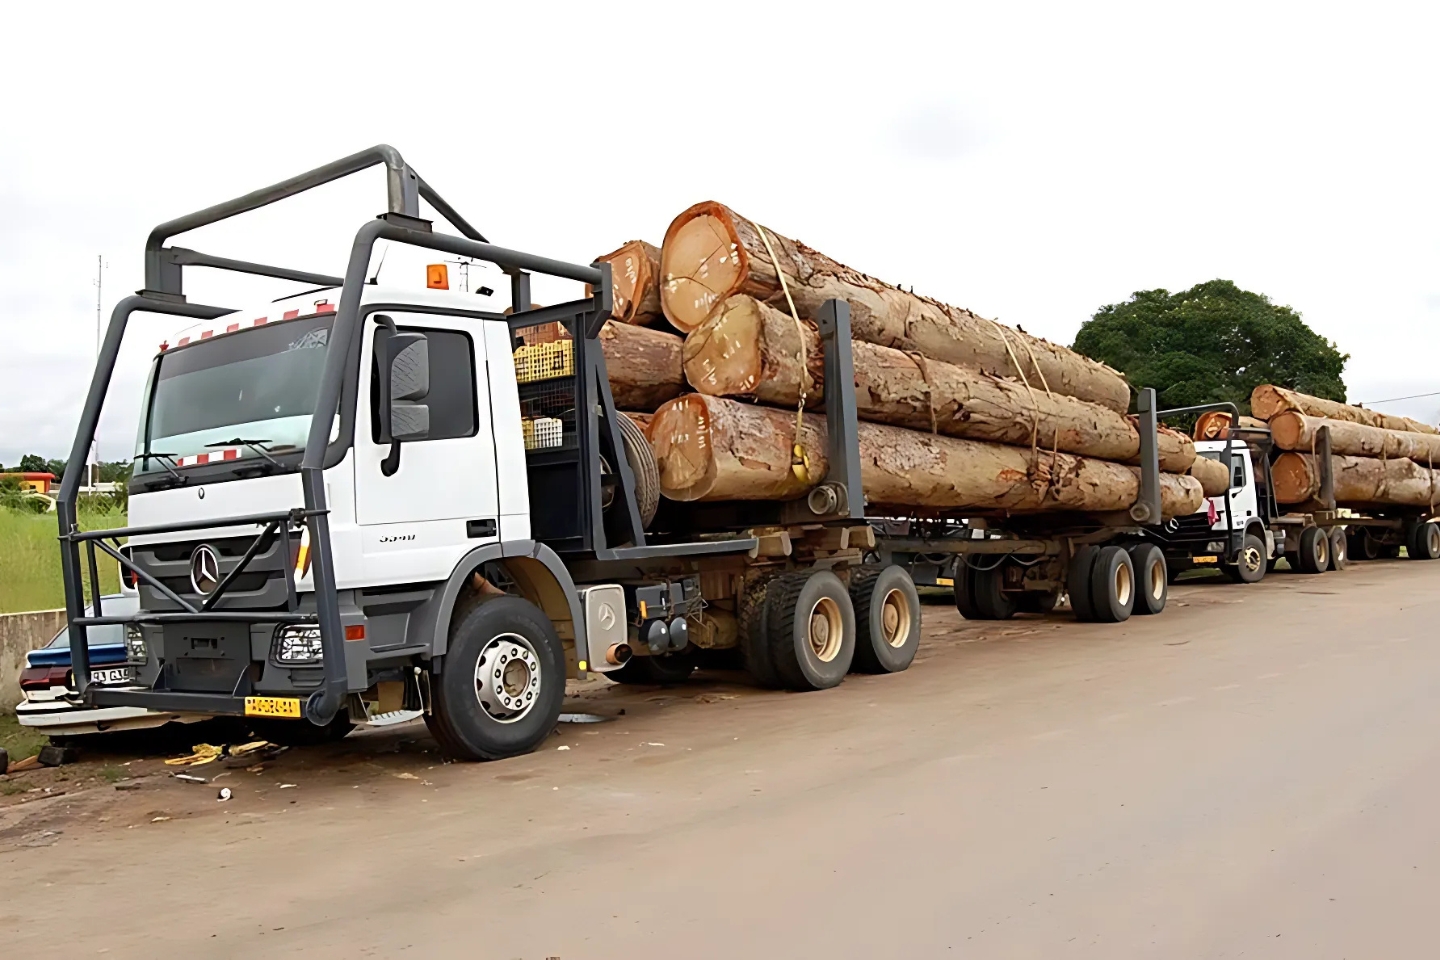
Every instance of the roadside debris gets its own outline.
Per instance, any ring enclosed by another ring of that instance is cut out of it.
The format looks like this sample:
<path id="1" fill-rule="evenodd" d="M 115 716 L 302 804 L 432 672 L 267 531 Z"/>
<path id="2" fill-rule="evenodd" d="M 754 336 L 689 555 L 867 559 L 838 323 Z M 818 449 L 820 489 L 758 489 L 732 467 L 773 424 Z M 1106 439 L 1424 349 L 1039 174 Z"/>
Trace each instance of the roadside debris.
<path id="1" fill-rule="evenodd" d="M 80 753 L 75 747 L 48 745 L 41 749 L 37 756 L 39 765 L 55 767 L 77 762 Z"/>
<path id="2" fill-rule="evenodd" d="M 417 776 L 408 772 L 400 772 L 393 775 L 397 778 L 405 780 L 417 780 L 421 779 Z"/>
<path id="3" fill-rule="evenodd" d="M 38 754 L 24 759 L 9 765 L 8 769 L 8 773 L 12 774 L 22 772 L 33 768 L 39 765 L 39 758 Z"/>
<path id="4" fill-rule="evenodd" d="M 165 764 L 171 766 L 198 766 L 211 763 L 223 759 L 253 763 L 256 759 L 269 760 L 283 752 L 286 748 L 264 740 L 259 740 L 239 745 L 227 745 L 198 744 L 194 745 L 190 754 L 165 760 Z"/>
<path id="5" fill-rule="evenodd" d="M 217 800 L 219 802 L 229 801 L 233 795 L 231 788 L 226 787 L 220 789 L 218 793 Z"/>
<path id="6" fill-rule="evenodd" d="M 0 775 L 7 773 L 9 765 L 9 757 L 8 752 L 4 748 L 0 748 Z"/>
<path id="7" fill-rule="evenodd" d="M 206 778 L 180 773 L 173 773 L 172 776 L 176 779 L 192 783 L 204 784 L 209 782 Z"/>
<path id="8" fill-rule="evenodd" d="M 570 723 L 583 724 L 608 722 L 616 718 L 608 717 L 591 713 L 561 713 L 557 722 L 564 723 Z"/>

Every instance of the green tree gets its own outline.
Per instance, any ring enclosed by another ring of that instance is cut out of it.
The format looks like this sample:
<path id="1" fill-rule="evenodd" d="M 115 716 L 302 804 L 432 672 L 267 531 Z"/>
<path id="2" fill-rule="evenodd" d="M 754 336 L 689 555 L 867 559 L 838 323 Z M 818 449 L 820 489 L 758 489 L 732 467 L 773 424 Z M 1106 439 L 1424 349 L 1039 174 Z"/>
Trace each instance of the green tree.
<path id="1" fill-rule="evenodd" d="M 21 472 L 49 472 L 47 459 L 34 454 L 27 454 L 22 457 L 18 469 Z"/>
<path id="2" fill-rule="evenodd" d="M 1237 404 L 1242 413 L 1248 413 L 1250 392 L 1259 384 L 1271 383 L 1340 402 L 1347 398 L 1341 373 L 1350 355 L 1340 353 L 1336 345 L 1312 331 L 1293 308 L 1273 304 L 1267 296 L 1239 289 L 1232 281 L 1217 279 L 1174 294 L 1163 289 L 1135 292 L 1128 301 L 1102 306 L 1077 334 L 1074 349 L 1124 372 L 1135 388 L 1155 387 L 1162 407 L 1180 407 L 1228 400 Z"/>

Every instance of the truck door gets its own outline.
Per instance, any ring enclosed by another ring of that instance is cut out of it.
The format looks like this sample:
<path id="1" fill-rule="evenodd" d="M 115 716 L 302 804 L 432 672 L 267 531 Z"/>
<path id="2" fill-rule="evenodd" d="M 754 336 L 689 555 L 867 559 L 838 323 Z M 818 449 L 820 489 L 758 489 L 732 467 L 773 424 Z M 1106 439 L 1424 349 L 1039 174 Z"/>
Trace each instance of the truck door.
<path id="1" fill-rule="evenodd" d="M 362 347 L 355 434 L 356 516 L 361 535 L 365 574 L 374 583 L 438 579 L 448 575 L 461 556 L 475 545 L 498 538 L 498 500 L 496 466 L 486 375 L 485 341 L 477 322 L 465 318 L 387 310 L 367 317 Z M 423 333 L 427 337 L 430 369 L 428 438 L 400 444 L 398 469 L 388 475 L 383 465 L 392 450 L 379 442 L 379 378 L 376 349 L 391 333 L 377 318 L 388 317 L 401 333 Z"/>

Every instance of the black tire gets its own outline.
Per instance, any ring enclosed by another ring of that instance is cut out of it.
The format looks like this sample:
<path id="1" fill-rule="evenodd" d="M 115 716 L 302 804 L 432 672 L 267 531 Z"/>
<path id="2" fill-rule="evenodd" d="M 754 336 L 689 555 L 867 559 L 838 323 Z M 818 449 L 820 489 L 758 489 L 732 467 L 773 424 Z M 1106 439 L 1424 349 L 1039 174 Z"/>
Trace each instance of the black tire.
<path id="1" fill-rule="evenodd" d="M 636 504 L 642 520 L 642 529 L 648 529 L 657 511 L 660 498 L 660 485 L 657 465 L 648 439 L 638 425 L 624 414 L 620 412 L 618 419 L 621 437 L 629 465 L 634 476 Z"/>
<path id="2" fill-rule="evenodd" d="M 1254 533 L 1248 533 L 1243 536 L 1238 563 L 1225 563 L 1224 570 L 1234 582 L 1246 584 L 1256 583 L 1262 580 L 1268 571 L 1268 562 L 1265 556 L 1265 543 Z"/>
<path id="3" fill-rule="evenodd" d="M 1091 598 L 1091 585 L 1092 575 L 1099 552 L 1094 545 L 1084 545 L 1077 550 L 1071 560 L 1067 572 L 1067 587 L 1071 608 L 1076 620 L 1083 622 L 1095 621 L 1095 608 Z"/>
<path id="4" fill-rule="evenodd" d="M 739 606 L 738 617 L 738 642 L 742 666 L 762 687 L 777 689 L 783 685 L 774 667 L 770 654 L 767 621 L 769 592 L 779 573 L 768 573 L 760 576 L 747 585 Z"/>
<path id="5" fill-rule="evenodd" d="M 1005 562 L 1001 561 L 990 567 L 972 570 L 972 584 L 973 598 L 980 614 L 980 619 L 991 620 L 1007 620 L 1012 618 L 1018 610 L 1016 594 L 1003 591 Z"/>
<path id="6" fill-rule="evenodd" d="M 920 640 L 921 612 L 918 593 L 910 575 L 900 567 L 892 565 L 881 568 L 864 566 L 852 574 L 849 588 L 856 624 L 856 641 L 852 669 L 858 672 L 875 673 L 894 673 L 907 669 L 915 657 Z"/>
<path id="7" fill-rule="evenodd" d="M 1138 543 L 1128 547 L 1135 576 L 1136 594 L 1132 613 L 1139 615 L 1154 615 L 1163 612 L 1168 598 L 1169 577 L 1163 552 L 1156 544 Z"/>
<path id="8" fill-rule="evenodd" d="M 1349 551 L 1348 546 L 1349 542 L 1343 527 L 1331 528 L 1329 533 L 1330 547 L 1330 568 L 1337 571 L 1345 569 L 1349 564 Z"/>
<path id="9" fill-rule="evenodd" d="M 1310 526 L 1303 529 L 1299 538 L 1298 563 L 1300 572 L 1308 574 L 1318 574 L 1326 572 L 1329 565 L 1329 550 L 1330 542 L 1327 533 L 1319 527 Z"/>
<path id="10" fill-rule="evenodd" d="M 563 646 L 551 622 L 538 607 L 522 598 L 498 597 L 474 607 L 452 628 L 442 674 L 432 684 L 433 709 L 425 721 L 447 756 L 464 760 L 498 759 L 532 752 L 555 728 L 564 698 L 566 673 Z"/>
<path id="11" fill-rule="evenodd" d="M 1060 591 L 1033 591 L 1027 590 L 1017 595 L 1016 604 L 1018 612 L 1043 615 L 1051 613 L 1058 603 L 1060 596 Z"/>
<path id="12" fill-rule="evenodd" d="M 964 619 L 973 620 L 985 619 L 974 597 L 974 571 L 970 566 L 966 557 L 962 555 L 957 558 L 954 573 L 953 591 L 957 609 Z"/>
<path id="13" fill-rule="evenodd" d="M 856 645 L 856 627 L 855 612 L 846 587 L 833 572 L 822 571 L 781 573 L 769 586 L 765 621 L 771 662 L 782 684 L 793 690 L 818 690 L 833 687 L 841 683 L 852 666 Z"/>
<path id="14" fill-rule="evenodd" d="M 1352 561 L 1372 561 L 1380 558 L 1382 546 L 1376 538 L 1364 527 L 1347 528 L 1348 548 L 1348 558 Z"/>
<path id="15" fill-rule="evenodd" d="M 254 736 L 284 746 L 302 747 L 337 742 L 345 738 L 356 726 L 351 720 L 347 710 L 342 708 L 328 725 L 317 726 L 307 720 L 251 719 L 248 725 Z"/>
<path id="16" fill-rule="evenodd" d="M 1423 560 L 1433 560 L 1440 556 L 1440 528 L 1435 523 L 1420 522 L 1407 529 L 1406 546 L 1407 554 L 1410 559 Z"/>
<path id="17" fill-rule="evenodd" d="M 633 656 L 619 669 L 602 674 L 607 678 L 626 685 L 671 685 L 686 682 L 696 667 L 695 658 L 687 652 L 656 656 Z"/>
<path id="18" fill-rule="evenodd" d="M 1121 546 L 1105 546 L 1098 551 L 1091 574 L 1091 601 L 1093 605 L 1093 617 L 1096 622 L 1113 623 L 1123 622 L 1129 618 L 1134 609 L 1136 593 L 1135 571 L 1128 552 Z"/>

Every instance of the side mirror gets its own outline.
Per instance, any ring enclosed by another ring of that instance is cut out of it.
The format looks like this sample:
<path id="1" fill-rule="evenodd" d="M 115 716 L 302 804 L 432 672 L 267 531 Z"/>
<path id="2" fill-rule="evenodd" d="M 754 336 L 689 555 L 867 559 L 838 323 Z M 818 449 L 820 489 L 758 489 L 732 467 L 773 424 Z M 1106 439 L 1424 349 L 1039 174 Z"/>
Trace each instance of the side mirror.
<path id="1" fill-rule="evenodd" d="M 429 406 L 421 402 L 429 395 L 430 373 L 427 336 L 420 333 L 393 333 L 383 341 L 380 371 L 379 433 L 381 443 L 395 443 L 427 439 L 429 431 Z"/>

